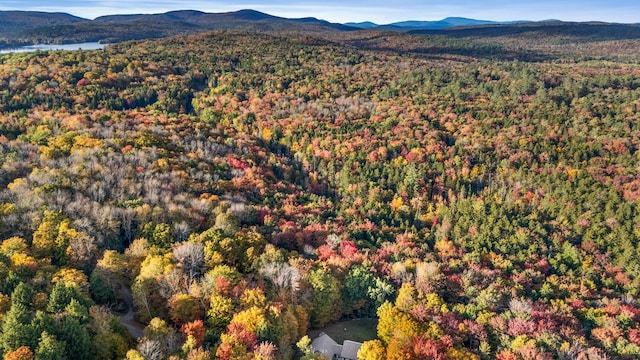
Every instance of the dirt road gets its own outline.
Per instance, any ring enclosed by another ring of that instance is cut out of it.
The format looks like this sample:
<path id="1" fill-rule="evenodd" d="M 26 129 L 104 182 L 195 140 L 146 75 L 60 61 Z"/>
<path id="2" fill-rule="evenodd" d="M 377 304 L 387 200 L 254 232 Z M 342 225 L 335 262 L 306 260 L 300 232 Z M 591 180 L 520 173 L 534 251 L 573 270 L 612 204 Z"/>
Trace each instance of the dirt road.
<path id="1" fill-rule="evenodd" d="M 125 326 L 132 337 L 136 339 L 140 339 L 144 336 L 143 332 L 144 326 L 136 321 L 134 318 L 133 303 L 133 298 L 129 288 L 123 287 L 120 292 L 126 305 L 128 310 L 126 314 L 119 316 L 121 323 Z"/>

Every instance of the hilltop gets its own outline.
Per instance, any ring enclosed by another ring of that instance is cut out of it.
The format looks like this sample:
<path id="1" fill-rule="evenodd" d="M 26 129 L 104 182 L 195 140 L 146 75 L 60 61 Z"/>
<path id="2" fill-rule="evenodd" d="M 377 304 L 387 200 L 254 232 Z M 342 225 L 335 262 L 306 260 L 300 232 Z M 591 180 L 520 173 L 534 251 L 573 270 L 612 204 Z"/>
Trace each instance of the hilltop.
<path id="1" fill-rule="evenodd" d="M 356 28 L 312 18 L 291 19 L 274 16 L 253 10 L 244 10 L 222 13 L 208 13 L 191 10 L 184 10 L 157 14 L 112 15 L 99 17 L 93 20 L 85 19 L 66 14 L 33 12 L 0 12 L 0 47 L 24 44 L 47 43 L 104 42 L 109 43 L 130 40 L 150 39 L 215 30 L 232 30 L 262 32 L 306 31 L 310 32 L 327 31 L 350 31 Z"/>
<path id="2" fill-rule="evenodd" d="M 371 22 L 353 23 L 346 23 L 345 25 L 363 28 L 402 29 L 442 29 L 463 26 L 476 26 L 481 25 L 515 23 L 513 22 L 499 22 L 493 21 L 472 19 L 460 17 L 447 17 L 447 18 L 435 21 L 419 21 L 415 20 L 396 22 L 382 25 Z"/>
<path id="3" fill-rule="evenodd" d="M 40 27 L 47 27 L 61 25 L 75 24 L 87 20 L 85 19 L 64 13 L 55 13 L 28 11 L 0 11 L 0 32 L 4 34 L 18 33 L 27 29 L 32 29 Z"/>

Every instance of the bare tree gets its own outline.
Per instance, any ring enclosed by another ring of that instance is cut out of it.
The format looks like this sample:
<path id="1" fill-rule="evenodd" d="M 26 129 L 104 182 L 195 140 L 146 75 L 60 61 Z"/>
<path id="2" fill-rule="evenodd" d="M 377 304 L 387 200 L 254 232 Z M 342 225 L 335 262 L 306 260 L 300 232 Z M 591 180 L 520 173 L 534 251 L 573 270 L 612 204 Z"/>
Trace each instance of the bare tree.
<path id="1" fill-rule="evenodd" d="M 292 297 L 295 295 L 300 286 L 301 275 L 298 269 L 286 263 L 276 262 L 269 262 L 262 266 L 259 271 L 261 275 L 270 280 L 273 285 L 276 292 L 281 293 L 288 291 L 290 292 Z"/>
<path id="2" fill-rule="evenodd" d="M 186 221 L 180 221 L 182 222 L 175 223 L 173 229 L 174 236 L 178 242 L 181 242 L 186 240 L 191 232 L 191 229 L 189 225 Z"/>
<path id="3" fill-rule="evenodd" d="M 159 292 L 164 298 L 169 299 L 170 297 L 179 293 L 186 292 L 188 289 L 187 278 L 183 270 L 179 268 L 175 268 L 163 277 L 159 284 L 160 285 Z"/>
<path id="4" fill-rule="evenodd" d="M 83 266 L 89 264 L 93 262 L 97 253 L 97 247 L 95 243 L 95 239 L 83 232 L 78 232 L 78 236 L 69 239 L 69 248 L 68 252 L 70 257 L 70 259 Z"/>
<path id="5" fill-rule="evenodd" d="M 175 246 L 173 250 L 173 256 L 181 265 L 188 277 L 189 284 L 191 284 L 201 273 L 204 262 L 204 246 L 203 244 L 187 242 Z"/>
<path id="6" fill-rule="evenodd" d="M 125 240 L 126 240 L 130 243 L 133 238 L 132 228 L 133 220 L 135 219 L 136 213 L 135 209 L 130 208 L 118 209 L 118 217 L 120 220 L 121 227 L 124 233 Z"/>
<path id="7" fill-rule="evenodd" d="M 164 350 L 162 345 L 159 341 L 155 340 L 143 339 L 145 340 L 140 341 L 137 347 L 138 350 L 145 360 L 160 360 L 164 359 L 165 355 L 163 350 Z"/>
<path id="8" fill-rule="evenodd" d="M 444 285 L 445 277 L 442 273 L 439 264 L 435 262 L 426 262 L 424 263 L 420 263 L 416 265 L 416 269 L 415 282 L 416 288 L 424 294 L 440 291 Z"/>

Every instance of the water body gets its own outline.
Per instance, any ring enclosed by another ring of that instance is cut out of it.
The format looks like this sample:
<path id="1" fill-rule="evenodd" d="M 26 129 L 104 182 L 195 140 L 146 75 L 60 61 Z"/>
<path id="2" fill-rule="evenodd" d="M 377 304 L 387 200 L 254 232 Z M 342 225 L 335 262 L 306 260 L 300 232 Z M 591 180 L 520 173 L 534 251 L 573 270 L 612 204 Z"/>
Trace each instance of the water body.
<path id="1" fill-rule="evenodd" d="M 42 44 L 25 46 L 9 49 L 4 49 L 0 50 L 0 54 L 12 53 L 33 52 L 40 50 L 44 51 L 51 50 L 64 50 L 68 51 L 77 50 L 95 50 L 104 48 L 108 44 L 103 44 L 96 42 L 88 42 L 86 43 L 62 44 Z"/>

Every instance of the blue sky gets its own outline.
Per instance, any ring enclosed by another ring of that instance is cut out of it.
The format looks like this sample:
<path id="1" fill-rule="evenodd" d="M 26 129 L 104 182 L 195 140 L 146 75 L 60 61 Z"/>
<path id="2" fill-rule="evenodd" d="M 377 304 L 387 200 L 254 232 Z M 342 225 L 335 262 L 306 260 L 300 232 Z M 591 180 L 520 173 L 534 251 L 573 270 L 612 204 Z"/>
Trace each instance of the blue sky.
<path id="1" fill-rule="evenodd" d="M 584 21 L 595 20 L 615 22 L 640 22 L 640 0 L 439 0 L 412 1 L 404 0 L 358 0 L 354 1 L 342 0 L 307 1 L 299 2 L 284 0 L 263 1 L 255 0 L 238 1 L 234 0 L 218 1 L 194 0 L 104 0 L 0 0 L 0 10 L 29 10 L 66 12 L 89 19 L 108 14 L 147 13 L 156 13 L 181 9 L 193 9 L 211 12 L 222 12 L 243 9 L 254 9 L 274 15 L 286 17 L 306 17 L 311 16 L 335 22 L 361 21 L 370 20 L 381 24 L 405 20 L 437 20 L 450 16 L 460 16 L 488 20 L 532 20 L 557 19 L 569 21 Z"/>

